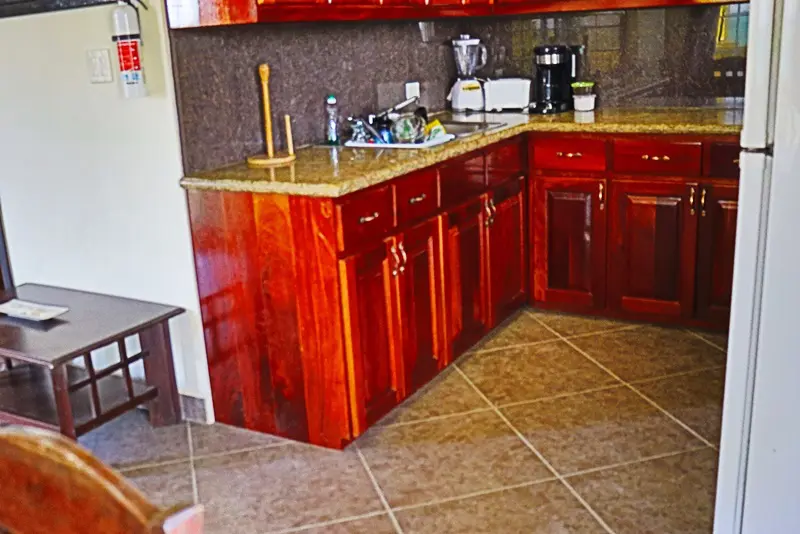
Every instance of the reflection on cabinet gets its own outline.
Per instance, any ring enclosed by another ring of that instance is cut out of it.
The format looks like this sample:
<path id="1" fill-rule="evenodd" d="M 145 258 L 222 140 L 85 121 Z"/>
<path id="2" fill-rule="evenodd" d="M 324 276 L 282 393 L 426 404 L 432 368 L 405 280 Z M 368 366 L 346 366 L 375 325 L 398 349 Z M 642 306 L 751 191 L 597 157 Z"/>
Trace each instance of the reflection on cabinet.
<path id="1" fill-rule="evenodd" d="M 605 179 L 599 178 L 544 177 L 537 178 L 533 183 L 531 203 L 533 247 L 532 286 L 533 296 L 536 301 L 574 311 L 585 309 L 602 309 L 605 304 L 606 221 L 607 183 Z"/>
<path id="2" fill-rule="evenodd" d="M 732 289 L 739 188 L 737 182 L 725 181 L 728 183 L 701 183 L 700 195 L 697 267 L 697 318 L 709 321 L 717 325 L 726 326 L 729 321 Z"/>
<path id="3" fill-rule="evenodd" d="M 493 191 L 488 199 L 491 215 L 487 220 L 487 241 L 489 249 L 489 297 L 491 317 L 489 325 L 494 326 L 510 316 L 526 300 L 527 278 L 527 240 L 524 204 L 525 180 L 520 176 Z"/>
<path id="4" fill-rule="evenodd" d="M 627 312 L 689 318 L 693 310 L 697 221 L 696 209 L 698 190 L 697 183 L 687 183 L 682 180 L 618 180 L 611 183 L 609 240 L 610 244 L 609 297 L 611 306 Z"/>

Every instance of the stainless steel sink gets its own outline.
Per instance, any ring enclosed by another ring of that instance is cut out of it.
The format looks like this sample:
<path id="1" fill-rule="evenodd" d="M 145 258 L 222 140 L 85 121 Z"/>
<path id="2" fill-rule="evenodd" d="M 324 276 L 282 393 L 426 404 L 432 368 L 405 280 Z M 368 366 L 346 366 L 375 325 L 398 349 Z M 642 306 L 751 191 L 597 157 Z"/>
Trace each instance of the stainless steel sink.
<path id="1" fill-rule="evenodd" d="M 449 119 L 450 120 L 439 120 L 447 132 L 454 135 L 459 138 L 466 137 L 480 133 L 483 133 L 506 126 L 504 123 L 494 122 L 481 122 L 461 121 Z"/>

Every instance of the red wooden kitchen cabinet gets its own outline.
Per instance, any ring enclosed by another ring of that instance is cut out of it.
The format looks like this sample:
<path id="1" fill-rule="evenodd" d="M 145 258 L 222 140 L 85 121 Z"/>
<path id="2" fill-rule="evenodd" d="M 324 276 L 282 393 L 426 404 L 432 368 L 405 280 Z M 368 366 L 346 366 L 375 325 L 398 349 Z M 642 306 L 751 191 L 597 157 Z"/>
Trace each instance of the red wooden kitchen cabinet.
<path id="1" fill-rule="evenodd" d="M 700 185 L 698 232 L 696 315 L 699 319 L 708 321 L 719 326 L 727 326 L 729 321 L 733 278 L 739 188 L 737 182 L 730 180 L 722 182 L 704 183 Z"/>
<path id="2" fill-rule="evenodd" d="M 601 309 L 605 306 L 606 268 L 606 230 L 608 195 L 607 181 L 601 178 L 550 177 L 542 176 L 532 180 L 530 204 L 531 208 L 532 255 L 532 300 L 543 305 L 574 311 Z"/>
<path id="3" fill-rule="evenodd" d="M 488 201 L 488 196 L 484 194 L 467 203 L 448 212 L 447 249 L 447 266 L 446 270 L 448 311 L 449 315 L 449 339 L 453 357 L 457 357 L 482 337 L 489 327 L 489 313 L 487 309 L 487 247 L 485 226 L 491 213 Z"/>
<path id="4" fill-rule="evenodd" d="M 488 254 L 490 318 L 488 323 L 493 327 L 508 317 L 525 302 L 527 295 L 527 238 L 525 212 L 525 178 L 520 176 L 515 179 L 491 191 L 488 200 L 491 214 L 486 220 L 486 240 L 489 250 Z"/>
<path id="5" fill-rule="evenodd" d="M 610 308 L 631 314 L 635 313 L 642 317 L 691 318 L 694 308 L 695 268 L 699 191 L 699 184 L 682 179 L 621 179 L 611 182 L 609 237 L 608 295 Z"/>
<path id="6" fill-rule="evenodd" d="M 434 377 L 445 364 L 448 353 L 444 301 L 444 283 L 442 237 L 443 227 L 443 217 L 437 217 L 406 231 L 396 239 L 401 263 L 397 277 L 400 327 L 406 395 L 410 395 Z"/>
<path id="7" fill-rule="evenodd" d="M 397 275 L 400 263 L 396 237 L 379 242 L 376 246 L 341 260 L 340 265 L 344 335 L 348 373 L 351 411 L 354 436 L 358 435 L 400 402 L 403 398 L 405 381 L 403 373 L 401 348 L 401 332 L 398 325 L 399 291 Z"/>

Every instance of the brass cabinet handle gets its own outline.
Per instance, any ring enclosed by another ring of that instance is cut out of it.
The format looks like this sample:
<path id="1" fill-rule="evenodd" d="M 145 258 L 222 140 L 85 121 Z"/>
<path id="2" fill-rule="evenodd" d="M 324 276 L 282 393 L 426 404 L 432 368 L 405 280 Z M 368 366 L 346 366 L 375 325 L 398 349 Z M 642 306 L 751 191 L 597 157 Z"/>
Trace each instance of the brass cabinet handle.
<path id="1" fill-rule="evenodd" d="M 740 163 L 740 159 L 738 158 L 736 158 L 732 160 L 733 164 L 738 165 Z"/>
<path id="2" fill-rule="evenodd" d="M 413 205 L 419 203 L 423 201 L 427 198 L 427 195 L 423 193 L 415 197 L 410 198 L 408 202 L 409 204 Z"/>
<path id="3" fill-rule="evenodd" d="M 379 212 L 375 212 L 371 215 L 363 216 L 359 218 L 359 224 L 366 224 L 375 220 L 379 217 Z"/>
<path id="4" fill-rule="evenodd" d="M 401 263 L 400 257 L 398 257 L 397 249 L 394 245 L 390 247 L 390 251 L 394 264 L 393 268 L 391 272 L 394 277 L 398 276 Z"/>
<path id="5" fill-rule="evenodd" d="M 555 153 L 557 157 L 578 158 L 579 158 L 583 157 L 582 153 L 578 152 L 574 153 L 570 152 L 565 154 L 563 152 L 559 151 Z"/>
<path id="6" fill-rule="evenodd" d="M 402 273 L 405 271 L 406 263 L 407 265 L 408 258 L 407 254 L 405 250 L 402 242 L 398 244 L 398 249 L 402 257 L 402 263 L 399 267 L 399 272 Z"/>
<path id="7" fill-rule="evenodd" d="M 701 208 L 701 216 L 704 217 L 706 216 L 706 211 L 705 206 L 706 202 L 707 188 L 704 187 L 701 192 L 700 206 Z"/>
<path id="8" fill-rule="evenodd" d="M 650 160 L 658 162 L 659 161 L 670 161 L 670 157 L 668 155 L 658 156 L 651 156 L 647 154 L 645 154 L 641 156 L 642 161 L 643 160 Z"/>
<path id="9" fill-rule="evenodd" d="M 599 187 L 599 208 L 601 211 L 604 210 L 604 184 L 600 182 Z"/>
<path id="10" fill-rule="evenodd" d="M 695 205 L 696 188 L 692 185 L 690 188 L 690 195 L 689 199 L 690 209 L 690 216 L 694 216 L 696 212 Z"/>
<path id="11" fill-rule="evenodd" d="M 493 215 L 490 205 L 490 199 L 485 200 L 484 209 L 487 217 L 486 220 L 484 224 L 485 227 L 489 227 L 492 223 Z"/>

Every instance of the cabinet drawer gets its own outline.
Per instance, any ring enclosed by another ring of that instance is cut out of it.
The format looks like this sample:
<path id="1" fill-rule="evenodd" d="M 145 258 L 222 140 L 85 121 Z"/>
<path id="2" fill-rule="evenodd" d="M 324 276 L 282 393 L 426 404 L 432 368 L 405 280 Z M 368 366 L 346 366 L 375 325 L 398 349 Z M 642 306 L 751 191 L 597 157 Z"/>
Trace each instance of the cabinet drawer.
<path id="1" fill-rule="evenodd" d="M 434 169 L 427 169 L 412 174 L 397 181 L 395 185 L 395 192 L 397 216 L 397 224 L 401 226 L 409 222 L 422 219 L 434 214 L 438 208 L 438 172 Z"/>
<path id="2" fill-rule="evenodd" d="M 709 176 L 724 178 L 738 178 L 740 170 L 739 167 L 740 147 L 736 144 L 730 143 L 712 143 L 708 146 L 709 154 L 709 167 L 707 170 Z"/>
<path id="3" fill-rule="evenodd" d="M 344 197 L 336 204 L 336 211 L 339 224 L 339 251 L 349 249 L 371 240 L 380 238 L 394 226 L 394 205 L 391 185 L 387 185 L 378 188 L 362 191 Z"/>
<path id="4" fill-rule="evenodd" d="M 614 170 L 618 172 L 687 176 L 699 176 L 701 172 L 702 158 L 702 144 L 697 142 L 662 141 L 653 140 L 616 140 L 614 144 L 613 157 Z"/>
<path id="5" fill-rule="evenodd" d="M 517 138 L 507 142 L 500 143 L 489 148 L 486 153 L 486 162 L 488 181 L 488 186 L 491 187 L 507 179 L 519 176 L 524 173 L 524 162 L 521 144 Z"/>
<path id="6" fill-rule="evenodd" d="M 483 154 L 470 154 L 440 166 L 439 173 L 442 205 L 446 206 L 460 203 L 480 194 L 486 189 L 485 176 L 485 159 Z"/>
<path id="7" fill-rule="evenodd" d="M 606 167 L 606 142 L 598 139 L 587 139 L 575 137 L 562 136 L 550 138 L 534 138 L 532 143 L 533 149 L 533 165 L 535 169 L 543 169 L 573 171 L 604 171 Z"/>

